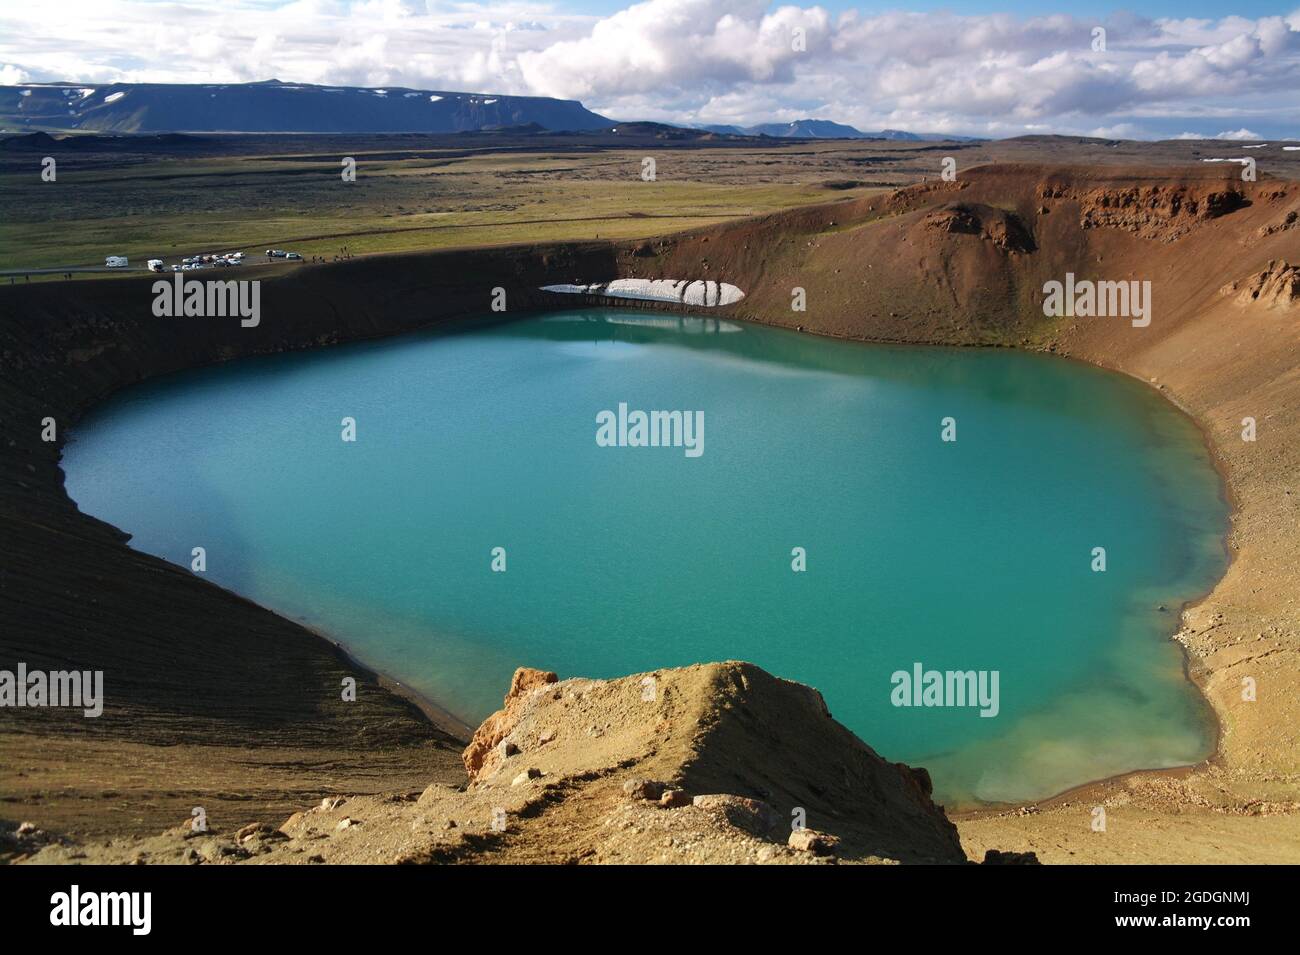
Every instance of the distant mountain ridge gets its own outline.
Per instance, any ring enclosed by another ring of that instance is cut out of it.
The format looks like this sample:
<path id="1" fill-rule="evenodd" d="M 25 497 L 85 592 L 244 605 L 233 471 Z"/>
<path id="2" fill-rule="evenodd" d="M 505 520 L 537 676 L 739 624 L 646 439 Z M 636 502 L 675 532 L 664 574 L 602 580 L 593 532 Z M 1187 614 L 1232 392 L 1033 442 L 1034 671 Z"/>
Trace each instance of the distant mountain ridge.
<path id="1" fill-rule="evenodd" d="M 372 88 L 285 83 L 271 80 L 244 84 L 94 84 L 50 83 L 0 87 L 0 126 L 18 131 L 38 129 L 122 133 L 210 132 L 375 133 L 399 132 L 448 133 L 530 125 L 555 132 L 605 129 L 616 124 L 573 101 L 548 98 L 413 89 L 404 87 Z"/>
<path id="2" fill-rule="evenodd" d="M 35 83 L 0 87 L 0 130 L 14 132 L 50 131 L 120 134 L 221 133 L 417 133 L 440 134 L 492 130 L 548 132 L 636 131 L 670 139 L 689 138 L 692 133 L 818 139 L 865 139 L 903 141 L 971 140 L 964 137 L 886 129 L 868 133 L 838 122 L 808 118 L 787 123 L 763 123 L 746 127 L 731 125 L 672 126 L 659 123 L 618 123 L 588 109 L 576 100 L 392 87 L 378 88 L 289 83 L 269 80 L 242 84 Z"/>
<path id="3" fill-rule="evenodd" d="M 974 137 L 956 136 L 940 134 L 919 134 L 901 130 L 888 129 L 872 132 L 864 132 L 852 126 L 827 120 L 804 119 L 785 123 L 765 123 L 745 127 L 733 125 L 707 125 L 700 127 L 713 132 L 735 135 L 766 136 L 778 138 L 845 139 L 868 139 L 898 141 L 972 141 Z"/>

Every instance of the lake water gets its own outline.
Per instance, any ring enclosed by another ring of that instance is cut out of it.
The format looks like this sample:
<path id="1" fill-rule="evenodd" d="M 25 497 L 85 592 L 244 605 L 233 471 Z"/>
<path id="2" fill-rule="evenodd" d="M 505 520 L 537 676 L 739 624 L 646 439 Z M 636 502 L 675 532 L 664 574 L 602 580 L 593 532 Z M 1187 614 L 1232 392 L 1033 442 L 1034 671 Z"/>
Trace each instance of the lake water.
<path id="1" fill-rule="evenodd" d="M 1218 478 L 1194 425 L 1142 384 L 1074 362 L 1010 351 L 860 345 L 745 325 L 627 311 L 585 310 L 226 365 L 149 383 L 107 402 L 81 423 L 64 455 L 69 493 L 82 509 L 134 534 L 133 546 L 189 567 L 193 546 L 206 548 L 208 578 L 343 640 L 363 661 L 414 687 L 473 724 L 498 706 L 515 666 L 532 665 L 572 676 L 606 677 L 712 660 L 743 659 L 821 689 L 833 714 L 883 755 L 931 769 L 938 799 L 954 804 L 1038 798 L 1114 772 L 1199 761 L 1213 746 L 1212 724 L 1170 636 L 1182 601 L 1201 595 L 1224 570 L 1227 511 Z M 703 454 L 680 447 L 608 447 L 597 444 L 597 413 L 628 409 L 703 412 Z M 894 706 L 894 673 L 925 669 L 998 673 L 997 716 L 971 706 Z M 942 419 L 955 418 L 956 441 L 942 441 Z M 342 440 L 344 417 L 356 419 L 356 441 Z M 494 572 L 492 550 L 505 548 L 505 572 Z M 793 548 L 804 548 L 807 570 L 795 572 Z M 1095 547 L 1105 547 L 1106 571 L 1094 571 Z"/>

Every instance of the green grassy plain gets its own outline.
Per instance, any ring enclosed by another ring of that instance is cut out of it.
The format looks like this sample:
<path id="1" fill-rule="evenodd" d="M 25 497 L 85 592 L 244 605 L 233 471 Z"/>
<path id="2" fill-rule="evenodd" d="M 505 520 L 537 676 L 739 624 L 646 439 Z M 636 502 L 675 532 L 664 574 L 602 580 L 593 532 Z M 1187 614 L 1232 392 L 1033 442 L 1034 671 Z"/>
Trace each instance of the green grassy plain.
<path id="1" fill-rule="evenodd" d="M 331 259 L 346 249 L 352 255 L 560 240 L 649 237 L 718 221 L 864 193 L 865 187 L 830 189 L 818 176 L 794 175 L 800 163 L 781 160 L 782 170 L 771 170 L 770 153 L 730 151 L 721 156 L 697 151 L 657 151 L 655 182 L 641 180 L 643 150 L 572 154 L 540 152 L 443 156 L 434 149 L 423 155 L 357 154 L 357 181 L 343 182 L 338 155 L 166 158 L 134 163 L 96 162 L 79 156 L 60 161 L 57 182 L 45 184 L 29 171 L 0 173 L 0 188 L 8 213 L 0 224 L 0 270 L 100 267 L 108 254 L 129 256 L 133 268 L 156 256 L 170 262 L 192 254 L 241 250 L 259 255 L 270 246 Z"/>
<path id="2" fill-rule="evenodd" d="M 253 136 L 180 137 L 181 143 L 94 137 L 56 147 L 57 182 L 40 181 L 41 151 L 52 147 L 0 141 L 0 272 L 46 269 L 101 268 L 108 254 L 128 255 L 134 272 L 155 256 L 171 263 L 186 255 L 240 250 L 259 255 L 270 246 L 331 259 L 345 248 L 353 255 L 566 240 L 647 238 L 728 219 L 862 195 L 935 177 L 948 156 L 963 170 L 985 162 L 1196 165 L 1218 146 L 1195 142 L 1129 143 L 1066 137 L 1036 137 L 977 143 L 890 142 L 867 140 L 673 140 L 642 132 L 612 140 L 608 134 L 531 136 L 480 133 L 449 136 Z M 1262 173 L 1288 178 L 1300 175 L 1300 154 L 1273 149 L 1259 154 Z M 340 175 L 342 156 L 356 157 L 357 182 L 345 184 Z M 656 161 L 656 181 L 642 181 L 642 160 L 649 155 Z"/>

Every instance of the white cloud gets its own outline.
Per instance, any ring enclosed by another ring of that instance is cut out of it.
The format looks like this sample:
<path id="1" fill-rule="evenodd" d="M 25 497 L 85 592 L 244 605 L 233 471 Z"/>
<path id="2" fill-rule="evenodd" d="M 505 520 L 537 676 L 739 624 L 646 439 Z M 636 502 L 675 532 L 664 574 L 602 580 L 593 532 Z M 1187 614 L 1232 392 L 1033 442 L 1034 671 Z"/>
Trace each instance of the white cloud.
<path id="1" fill-rule="evenodd" d="M 195 82 L 238 82 L 276 77 L 285 81 L 561 96 L 620 119 L 737 123 L 817 117 L 856 125 L 992 135 L 1053 131 L 1085 134 L 1168 136 L 1178 129 L 1273 128 L 1269 135 L 1300 131 L 1300 10 L 1285 17 L 1150 20 L 1122 13 L 1106 19 L 1106 51 L 1092 50 L 1093 21 L 1067 16 L 959 15 L 947 12 L 830 13 L 819 6 L 773 5 L 767 0 L 644 0 L 605 17 L 572 15 L 534 0 L 298 0 L 278 5 L 261 0 L 159 0 L 63 0 L 59 5 L 6 5 L 0 17 L 0 80 L 10 84 L 27 80 Z M 804 49 L 794 43 L 796 29 L 804 31 Z"/>
<path id="2" fill-rule="evenodd" d="M 524 80 L 534 90 L 570 98 L 615 97 L 666 91 L 669 95 L 688 90 L 723 89 L 745 84 L 786 85 L 796 81 L 795 67 L 829 52 L 830 16 L 821 8 L 782 7 L 769 14 L 767 0 L 646 0 L 596 23 L 588 35 L 576 40 L 562 40 L 543 49 L 521 53 L 519 62 Z M 804 30 L 802 48 L 796 48 L 796 30 Z"/>
<path id="3" fill-rule="evenodd" d="M 1182 140 L 1197 140 L 1208 139 L 1228 141 L 1259 141 L 1265 138 L 1248 129 L 1240 128 L 1241 129 L 1224 131 L 1212 136 L 1189 132 L 1185 132 L 1174 138 Z"/>
<path id="4" fill-rule="evenodd" d="M 10 64 L 5 63 L 0 65 L 0 85 L 17 85 L 31 81 L 30 75 L 24 70 Z"/>
<path id="5" fill-rule="evenodd" d="M 1141 126 L 1131 123 L 1118 123 L 1114 125 L 1097 127 L 1088 131 L 1087 135 L 1098 138 L 1109 139 L 1143 139 L 1152 138 L 1151 131 Z"/>

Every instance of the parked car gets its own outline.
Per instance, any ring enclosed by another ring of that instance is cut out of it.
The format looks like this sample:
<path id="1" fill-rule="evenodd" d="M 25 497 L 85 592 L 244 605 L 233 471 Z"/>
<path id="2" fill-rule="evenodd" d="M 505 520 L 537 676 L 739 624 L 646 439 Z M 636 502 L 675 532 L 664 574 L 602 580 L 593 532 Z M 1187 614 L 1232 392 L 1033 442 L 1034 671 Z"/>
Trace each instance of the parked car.
<path id="1" fill-rule="evenodd" d="M 124 256 L 107 256 L 105 263 L 106 268 L 123 268 L 128 266 L 128 258 Z"/>
<path id="2" fill-rule="evenodd" d="M 160 272 L 164 271 L 164 264 L 162 259 L 151 259 L 147 261 L 147 266 L 150 271 L 156 272 Z"/>
<path id="3" fill-rule="evenodd" d="M 294 252 L 289 252 L 284 255 L 287 260 L 302 261 L 302 257 L 301 254 Z"/>

